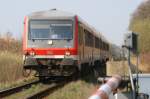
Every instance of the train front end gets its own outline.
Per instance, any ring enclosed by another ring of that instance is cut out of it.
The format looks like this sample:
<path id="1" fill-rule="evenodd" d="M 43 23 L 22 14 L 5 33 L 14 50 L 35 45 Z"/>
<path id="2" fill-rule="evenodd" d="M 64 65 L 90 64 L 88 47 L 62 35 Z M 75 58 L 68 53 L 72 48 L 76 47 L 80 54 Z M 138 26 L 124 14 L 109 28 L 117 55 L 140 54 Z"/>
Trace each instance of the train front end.
<path id="1" fill-rule="evenodd" d="M 25 18 L 24 25 L 23 43 L 24 63 L 24 70 L 33 70 L 37 71 L 36 76 L 42 77 L 59 76 L 66 76 L 70 75 L 76 71 L 77 67 L 77 59 L 78 61 L 77 52 L 77 27 L 76 29 L 77 21 L 77 17 L 73 15 L 67 14 L 66 13 L 55 10 L 48 10 L 50 11 L 45 11 L 41 12 L 33 13 Z"/>

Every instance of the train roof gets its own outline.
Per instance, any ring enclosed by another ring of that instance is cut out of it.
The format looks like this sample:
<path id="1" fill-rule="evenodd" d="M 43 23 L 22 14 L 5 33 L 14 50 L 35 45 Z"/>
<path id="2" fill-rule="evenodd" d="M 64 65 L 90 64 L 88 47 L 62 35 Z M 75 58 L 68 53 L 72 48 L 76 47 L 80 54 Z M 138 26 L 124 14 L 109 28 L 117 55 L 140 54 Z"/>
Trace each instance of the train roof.
<path id="1" fill-rule="evenodd" d="M 75 17 L 76 15 L 71 13 L 59 10 L 54 9 L 50 9 L 50 10 L 35 12 L 34 12 L 28 15 L 29 19 L 52 19 L 50 18 L 55 19 L 66 19 L 70 18 L 71 19 Z"/>

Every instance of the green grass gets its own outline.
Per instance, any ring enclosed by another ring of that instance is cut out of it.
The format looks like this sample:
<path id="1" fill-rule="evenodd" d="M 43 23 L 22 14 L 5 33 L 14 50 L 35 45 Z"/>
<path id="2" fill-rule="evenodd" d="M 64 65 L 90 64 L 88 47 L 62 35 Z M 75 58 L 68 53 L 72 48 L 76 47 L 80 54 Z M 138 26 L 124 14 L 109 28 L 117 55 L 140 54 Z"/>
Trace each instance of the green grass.
<path id="1" fill-rule="evenodd" d="M 73 81 L 67 84 L 63 87 L 57 90 L 51 94 L 47 97 L 45 98 L 48 99 L 88 99 L 88 97 L 92 95 L 95 91 L 96 93 L 96 91 L 100 85 L 99 83 L 98 85 L 96 78 L 92 75 L 94 74 L 90 74 L 85 77 L 82 77 L 82 78 L 76 81 Z"/>
<path id="2" fill-rule="evenodd" d="M 45 99 L 86 99 L 96 91 L 97 87 L 97 86 L 91 83 L 85 82 L 87 81 L 79 80 L 78 81 L 72 82 L 64 86 L 63 88 L 59 89 L 53 93 L 48 97 Z"/>

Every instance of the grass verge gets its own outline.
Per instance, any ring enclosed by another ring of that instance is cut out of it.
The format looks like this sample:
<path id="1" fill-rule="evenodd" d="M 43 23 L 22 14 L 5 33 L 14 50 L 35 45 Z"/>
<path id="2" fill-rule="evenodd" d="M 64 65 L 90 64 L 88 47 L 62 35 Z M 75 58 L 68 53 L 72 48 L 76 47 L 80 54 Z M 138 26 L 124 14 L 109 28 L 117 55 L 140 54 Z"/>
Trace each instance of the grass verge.
<path id="1" fill-rule="evenodd" d="M 89 83 L 83 80 L 77 80 L 79 81 L 75 81 L 70 83 L 63 87 L 64 88 L 59 89 L 46 98 L 47 99 L 88 99 L 88 98 L 92 93 L 96 91 L 97 87 L 95 84 Z"/>
<path id="2" fill-rule="evenodd" d="M 8 86 L 12 83 L 18 80 L 23 78 L 22 73 L 22 57 L 21 53 L 14 53 L 7 51 L 0 51 L 0 89 L 4 87 Z"/>

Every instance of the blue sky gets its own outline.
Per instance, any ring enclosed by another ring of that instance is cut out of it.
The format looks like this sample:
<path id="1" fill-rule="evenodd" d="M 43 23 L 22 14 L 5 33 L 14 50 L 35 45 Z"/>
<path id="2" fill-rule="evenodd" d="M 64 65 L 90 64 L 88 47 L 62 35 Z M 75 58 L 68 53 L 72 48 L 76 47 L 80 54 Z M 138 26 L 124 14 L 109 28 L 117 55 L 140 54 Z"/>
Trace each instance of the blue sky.
<path id="1" fill-rule="evenodd" d="M 123 36 L 128 30 L 129 21 L 131 17 L 132 14 L 138 6 L 143 0 L 1 0 L 0 3 L 0 31 L 1 35 L 5 32 L 9 31 L 13 33 L 13 34 L 16 38 L 20 38 L 22 36 L 23 26 L 23 22 L 24 16 L 32 12 L 42 10 L 48 10 L 54 8 L 70 12 L 77 14 L 83 19 L 102 33 L 108 40 L 109 41 L 114 43 L 118 45 L 121 45 L 123 40 Z"/>

